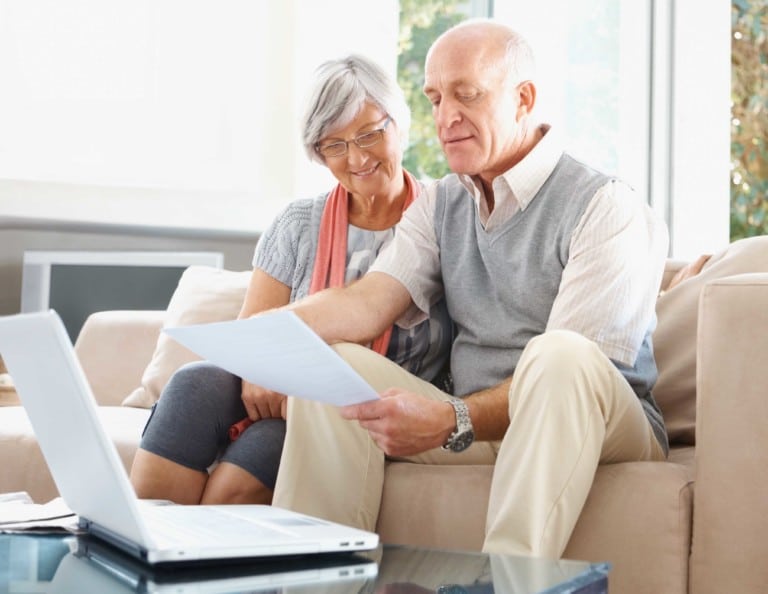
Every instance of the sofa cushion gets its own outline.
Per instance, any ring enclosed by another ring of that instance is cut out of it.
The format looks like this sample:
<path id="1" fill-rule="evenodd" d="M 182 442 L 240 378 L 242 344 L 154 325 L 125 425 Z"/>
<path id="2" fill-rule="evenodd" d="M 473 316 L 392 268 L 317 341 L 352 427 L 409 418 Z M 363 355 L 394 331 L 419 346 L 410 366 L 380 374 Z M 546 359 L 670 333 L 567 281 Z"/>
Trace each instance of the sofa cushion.
<path id="1" fill-rule="evenodd" d="M 104 406 L 118 406 L 141 382 L 142 375 L 152 357 L 160 330 L 165 319 L 165 310 L 109 310 L 95 312 L 89 315 L 82 327 L 74 346 L 75 351 L 98 404 Z"/>
<path id="2" fill-rule="evenodd" d="M 37 503 L 45 503 L 57 496 L 58 492 L 42 454 L 25 410 L 20 406 L 0 407 L 0 488 L 0 492 L 26 491 Z M 149 416 L 149 411 L 144 409 L 130 409 L 114 406 L 102 406 L 97 409 L 100 421 L 115 445 L 126 470 L 130 468 L 138 443 L 138 439 Z"/>
<path id="3" fill-rule="evenodd" d="M 185 270 L 169 303 L 164 322 L 164 327 L 171 327 L 222 321 L 235 319 L 239 314 L 251 276 L 251 271 L 238 272 L 204 266 L 191 266 Z M 157 401 L 165 385 L 176 370 L 188 362 L 199 360 L 199 357 L 163 333 L 161 333 L 151 360 L 142 375 L 141 385 L 124 399 L 123 405 L 137 407 L 150 407 Z"/>
<path id="4" fill-rule="evenodd" d="M 693 470 L 692 455 L 687 465 L 668 462 L 633 462 L 600 466 L 586 502 L 564 554 L 563 558 L 596 561 L 603 560 L 611 562 L 613 566 L 609 579 L 611 592 L 654 593 L 686 593 L 688 589 L 688 558 L 691 544 L 693 485 Z"/>
<path id="5" fill-rule="evenodd" d="M 612 592 L 687 593 L 687 562 L 691 536 L 691 513 L 693 490 L 693 448 L 675 448 L 670 455 L 673 462 L 633 462 L 598 466 L 594 483 L 563 557 L 596 562 L 609 561 L 614 565 L 609 578 Z M 390 461 L 387 466 L 380 514 L 377 529 L 383 542 L 452 549 L 479 550 L 482 545 L 493 466 L 439 466 Z"/>
<path id="6" fill-rule="evenodd" d="M 658 323 L 653 337 L 655 354 L 660 376 L 654 390 L 654 396 L 663 413 L 671 444 L 691 445 L 695 443 L 696 397 L 696 352 L 699 296 L 705 284 L 713 280 L 733 275 L 752 272 L 768 272 L 768 236 L 760 236 L 734 242 L 710 259 L 699 274 L 683 282 L 659 297 L 656 308 Z"/>

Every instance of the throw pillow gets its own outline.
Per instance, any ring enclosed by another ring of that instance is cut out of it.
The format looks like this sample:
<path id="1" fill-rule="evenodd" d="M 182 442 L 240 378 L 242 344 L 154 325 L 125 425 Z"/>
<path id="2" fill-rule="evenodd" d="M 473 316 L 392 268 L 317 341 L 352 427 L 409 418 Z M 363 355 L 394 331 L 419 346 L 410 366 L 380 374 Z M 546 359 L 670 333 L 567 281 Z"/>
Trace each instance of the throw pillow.
<path id="1" fill-rule="evenodd" d="M 696 399 L 696 373 L 698 306 L 700 293 L 706 283 L 718 278 L 752 272 L 768 272 L 768 235 L 736 241 L 710 259 L 699 274 L 683 282 L 659 297 L 656 308 L 658 323 L 653 337 L 655 354 L 659 370 L 659 377 L 653 392 L 656 400 L 663 413 L 671 443 L 695 445 Z"/>
<path id="2" fill-rule="evenodd" d="M 235 319 L 239 314 L 251 276 L 251 271 L 238 272 L 204 266 L 190 266 L 183 273 L 169 303 L 164 322 L 164 327 L 180 326 L 214 322 Z M 124 406 L 149 408 L 157 401 L 164 387 L 174 372 L 183 365 L 200 358 L 165 334 L 161 333 L 151 360 L 143 373 L 141 385 L 122 401 Z"/>

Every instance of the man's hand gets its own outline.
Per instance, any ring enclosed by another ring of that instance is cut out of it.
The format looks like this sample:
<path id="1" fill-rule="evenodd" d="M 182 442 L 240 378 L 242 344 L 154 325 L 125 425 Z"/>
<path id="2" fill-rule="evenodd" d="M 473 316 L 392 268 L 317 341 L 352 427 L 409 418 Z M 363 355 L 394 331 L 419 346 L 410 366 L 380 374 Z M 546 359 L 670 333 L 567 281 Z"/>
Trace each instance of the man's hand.
<path id="1" fill-rule="evenodd" d="M 417 394 L 398 389 L 389 389 L 381 394 L 380 399 L 359 404 L 347 406 L 340 409 L 341 417 L 350 420 L 357 420 L 362 428 L 367 430 L 376 444 L 386 455 L 397 457 L 415 455 L 440 446 L 444 444 L 456 426 L 456 419 L 454 409 L 449 403 L 429 399 Z"/>
<path id="2" fill-rule="evenodd" d="M 253 421 L 269 418 L 286 418 L 287 398 L 284 394 L 277 393 L 242 380 L 242 400 L 249 418 Z"/>

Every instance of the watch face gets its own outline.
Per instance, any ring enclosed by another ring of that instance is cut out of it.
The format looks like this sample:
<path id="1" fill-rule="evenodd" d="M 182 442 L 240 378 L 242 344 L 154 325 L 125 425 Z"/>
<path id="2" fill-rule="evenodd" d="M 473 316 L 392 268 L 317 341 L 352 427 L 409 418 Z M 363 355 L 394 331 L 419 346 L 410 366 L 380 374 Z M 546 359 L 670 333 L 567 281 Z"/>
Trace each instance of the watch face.
<path id="1" fill-rule="evenodd" d="M 467 594 L 468 592 L 466 588 L 460 585 L 440 585 L 437 590 L 437 594 Z"/>
<path id="2" fill-rule="evenodd" d="M 443 446 L 443 449 L 455 452 L 460 452 L 468 448 L 474 440 L 474 433 L 467 405 L 461 400 L 457 398 L 451 398 L 450 403 L 455 410 L 456 416 L 456 429 Z"/>
<path id="3" fill-rule="evenodd" d="M 474 433 L 471 429 L 454 437 L 449 445 L 450 449 L 455 452 L 460 452 L 466 449 L 473 443 L 474 439 Z"/>

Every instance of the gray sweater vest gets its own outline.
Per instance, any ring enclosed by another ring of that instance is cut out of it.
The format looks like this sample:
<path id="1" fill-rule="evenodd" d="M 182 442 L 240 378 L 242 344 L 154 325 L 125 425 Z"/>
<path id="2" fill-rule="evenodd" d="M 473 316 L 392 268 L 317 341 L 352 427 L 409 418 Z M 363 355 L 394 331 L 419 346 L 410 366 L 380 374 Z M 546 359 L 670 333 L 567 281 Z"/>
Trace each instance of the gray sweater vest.
<path id="1" fill-rule="evenodd" d="M 480 224 L 474 201 L 455 175 L 446 176 L 438 185 L 435 228 L 440 253 L 441 271 L 449 313 L 456 326 L 456 335 L 451 354 L 451 367 L 456 394 L 462 396 L 497 384 L 512 375 L 523 350 L 530 339 L 544 332 L 569 254 L 570 241 L 574 230 L 598 188 L 608 182 L 609 178 L 564 154 L 551 175 L 528 206 L 502 225 L 488 232 Z M 666 449 L 668 444 L 661 414 L 651 394 L 657 375 L 649 329 L 632 368 L 615 363 L 639 397 L 659 442 Z"/>

